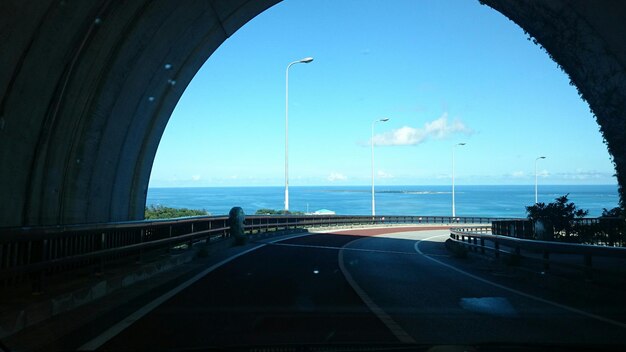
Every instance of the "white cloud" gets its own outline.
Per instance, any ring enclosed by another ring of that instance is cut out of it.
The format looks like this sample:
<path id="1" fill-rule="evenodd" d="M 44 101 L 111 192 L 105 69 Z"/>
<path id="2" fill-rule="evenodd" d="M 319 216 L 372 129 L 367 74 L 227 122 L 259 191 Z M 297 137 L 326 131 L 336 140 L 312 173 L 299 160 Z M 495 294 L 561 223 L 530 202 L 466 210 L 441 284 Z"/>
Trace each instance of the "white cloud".
<path id="1" fill-rule="evenodd" d="M 538 177 L 546 178 L 550 176 L 550 174 L 547 170 L 543 169 L 545 170 L 538 171 L 537 174 Z"/>
<path id="2" fill-rule="evenodd" d="M 343 181 L 347 180 L 347 177 L 344 175 L 340 173 L 335 172 L 331 172 L 329 176 L 327 178 L 328 181 L 332 182 L 339 181 Z"/>
<path id="3" fill-rule="evenodd" d="M 423 128 L 417 128 L 405 126 L 395 130 L 374 136 L 373 141 L 375 145 L 417 145 L 429 138 L 438 139 L 443 139 L 450 135 L 459 133 L 470 135 L 473 131 L 457 118 L 450 123 L 448 121 L 448 114 L 444 113 L 441 117 L 425 124 Z"/>
<path id="4" fill-rule="evenodd" d="M 526 172 L 520 171 L 515 171 L 511 173 L 510 176 L 516 178 L 521 178 L 526 176 L 525 173 Z"/>
<path id="5" fill-rule="evenodd" d="M 380 170 L 377 173 L 377 177 L 382 179 L 386 179 L 393 178 L 393 175 L 390 174 Z"/>
<path id="6" fill-rule="evenodd" d="M 197 181 L 201 180 L 201 176 L 199 175 L 192 175 L 191 177 L 192 181 Z"/>

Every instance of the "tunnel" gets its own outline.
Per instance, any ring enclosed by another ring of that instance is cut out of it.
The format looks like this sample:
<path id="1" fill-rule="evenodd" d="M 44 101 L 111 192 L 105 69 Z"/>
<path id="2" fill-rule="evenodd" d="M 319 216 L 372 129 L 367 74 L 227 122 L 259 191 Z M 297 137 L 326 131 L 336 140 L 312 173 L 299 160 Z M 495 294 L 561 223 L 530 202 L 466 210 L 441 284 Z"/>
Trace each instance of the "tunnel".
<path id="1" fill-rule="evenodd" d="M 37 1 L 5 0 L 0 3 L 0 143 L 0 198 L 5 203 L 0 211 L 0 227 L 14 227 L 116 222 L 143 219 L 150 173 L 159 142 L 173 110 L 190 81 L 203 64 L 219 46 L 248 21 L 280 1 L 274 0 L 139 0 L 119 1 L 43 0 Z M 506 0 L 482 0 L 482 4 L 498 11 L 518 25 L 566 72 L 582 98 L 589 104 L 615 165 L 620 197 L 623 203 L 626 180 L 626 146 L 625 142 L 626 84 L 626 25 L 626 3 L 619 1 L 552 0 L 537 2 Z"/>

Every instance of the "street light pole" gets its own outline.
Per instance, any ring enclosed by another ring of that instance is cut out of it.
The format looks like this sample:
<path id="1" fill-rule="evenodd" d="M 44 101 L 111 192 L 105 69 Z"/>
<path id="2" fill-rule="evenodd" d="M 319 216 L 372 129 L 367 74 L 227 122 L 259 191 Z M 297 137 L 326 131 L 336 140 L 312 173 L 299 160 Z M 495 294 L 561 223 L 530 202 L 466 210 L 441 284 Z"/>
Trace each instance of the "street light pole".
<path id="1" fill-rule="evenodd" d="M 376 216 L 375 215 L 375 188 L 374 183 L 375 185 L 374 163 L 374 140 L 373 142 L 374 134 L 374 127 L 375 123 L 380 122 L 385 122 L 389 121 L 389 118 L 383 118 L 378 120 L 374 120 L 371 125 L 371 177 L 372 183 L 371 188 L 372 188 L 371 192 L 372 200 L 371 205 L 372 203 L 372 217 Z"/>
<path id="2" fill-rule="evenodd" d="M 309 63 L 313 61 L 313 57 L 307 57 L 290 63 L 289 63 L 286 69 L 286 84 L 285 107 L 285 191 L 284 210 L 287 211 L 289 210 L 289 193 L 288 160 L 288 129 L 289 105 L 288 100 L 289 94 L 289 69 L 292 65 L 300 63 Z"/>
<path id="3" fill-rule="evenodd" d="M 535 204 L 539 203 L 538 202 L 538 181 L 537 164 L 538 160 L 542 159 L 546 159 L 546 157 L 544 156 L 540 156 L 535 159 Z"/>
<path id="4" fill-rule="evenodd" d="M 453 146 L 452 157 L 452 215 L 453 219 L 456 215 L 455 208 L 455 148 L 458 146 L 463 146 L 467 144 L 465 143 L 458 143 Z"/>

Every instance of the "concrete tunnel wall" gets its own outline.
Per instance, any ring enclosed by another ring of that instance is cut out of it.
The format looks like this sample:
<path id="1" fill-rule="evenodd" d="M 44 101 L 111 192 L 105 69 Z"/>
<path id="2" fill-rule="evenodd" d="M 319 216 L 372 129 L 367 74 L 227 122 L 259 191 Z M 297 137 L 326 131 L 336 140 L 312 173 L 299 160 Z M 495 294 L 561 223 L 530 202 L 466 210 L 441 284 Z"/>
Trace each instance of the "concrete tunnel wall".
<path id="1" fill-rule="evenodd" d="M 275 4 L 279 0 L 137 0 L 121 1 L 41 0 L 37 1 L 5 0 L 0 3 L 0 164 L 0 198 L 4 204 L 0 211 L 0 226 L 24 226 L 106 222 L 142 219 L 151 167 L 161 137 L 171 113 L 187 85 L 201 66 L 219 45 L 250 19 Z M 620 39 L 626 37 L 626 29 L 621 23 L 626 17 L 626 5 L 618 1 L 595 2 L 556 0 L 537 2 L 521 2 L 513 0 L 484 0 L 487 4 L 516 22 L 538 41 L 567 72 L 595 113 L 616 165 L 620 186 L 625 184 L 626 144 L 622 141 L 624 134 L 626 44 Z"/>
<path id="2" fill-rule="evenodd" d="M 246 22 L 272 5 L 277 1 L 217 0 L 149 0 L 111 1 L 53 0 L 43 1 L 3 0 L 0 4 L 0 159 L 0 198 L 4 202 L 0 215 L 0 226 L 45 225 L 118 221 L 142 219 L 150 172 L 159 141 L 172 111 L 189 82 L 213 51 Z"/>

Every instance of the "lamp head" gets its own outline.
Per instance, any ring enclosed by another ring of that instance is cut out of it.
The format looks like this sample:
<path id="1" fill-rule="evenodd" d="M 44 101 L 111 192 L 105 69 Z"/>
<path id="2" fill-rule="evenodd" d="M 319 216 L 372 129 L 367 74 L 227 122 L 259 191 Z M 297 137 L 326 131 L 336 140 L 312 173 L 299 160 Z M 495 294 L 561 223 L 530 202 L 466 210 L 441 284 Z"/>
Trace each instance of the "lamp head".
<path id="1" fill-rule="evenodd" d="M 386 122 L 390 120 L 389 118 L 383 118 L 378 121 L 385 122 Z"/>
<path id="2" fill-rule="evenodd" d="M 459 146 L 463 146 L 467 144 L 463 142 L 462 143 L 458 143 Z"/>
<path id="3" fill-rule="evenodd" d="M 308 57 L 304 58 L 298 61 L 301 63 L 309 63 L 313 61 L 314 59 L 311 57 Z"/>

